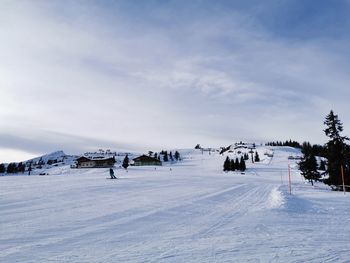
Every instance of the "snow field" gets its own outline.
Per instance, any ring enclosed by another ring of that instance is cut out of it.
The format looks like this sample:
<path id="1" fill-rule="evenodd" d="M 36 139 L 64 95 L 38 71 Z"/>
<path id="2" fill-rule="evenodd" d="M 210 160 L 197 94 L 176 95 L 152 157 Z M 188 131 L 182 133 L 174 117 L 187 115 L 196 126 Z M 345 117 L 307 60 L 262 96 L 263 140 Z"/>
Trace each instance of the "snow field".
<path id="1" fill-rule="evenodd" d="M 299 151 L 288 147 L 258 147 L 262 162 L 253 164 L 247 162 L 248 169 L 245 174 L 222 172 L 222 165 L 226 156 L 191 150 L 181 152 L 185 160 L 172 166 L 154 167 L 131 167 L 128 172 L 116 169 L 117 180 L 105 180 L 109 176 L 108 169 L 71 169 L 67 167 L 56 167 L 50 170 L 50 176 L 10 176 L 0 177 L 0 262 L 7 262 L 350 262 L 350 227 L 349 196 L 344 197 L 342 193 L 332 192 L 322 185 L 311 186 L 302 180 L 294 162 L 290 163 L 292 168 L 293 195 L 289 195 L 287 183 L 288 167 L 288 156 Z M 274 158 L 264 157 L 264 152 L 272 149 L 274 153 Z"/>

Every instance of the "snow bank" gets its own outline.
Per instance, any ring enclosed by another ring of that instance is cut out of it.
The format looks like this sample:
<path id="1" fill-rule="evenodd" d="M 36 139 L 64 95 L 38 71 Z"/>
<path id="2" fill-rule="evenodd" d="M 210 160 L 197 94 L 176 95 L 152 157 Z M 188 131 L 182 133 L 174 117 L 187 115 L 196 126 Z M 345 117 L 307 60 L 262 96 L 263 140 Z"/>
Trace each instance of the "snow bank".
<path id="1" fill-rule="evenodd" d="M 271 191 L 267 201 L 267 208 L 271 209 L 278 208 L 279 208 L 284 205 L 285 201 L 284 197 L 281 191 L 279 191 L 277 187 L 275 189 L 274 187 Z"/>

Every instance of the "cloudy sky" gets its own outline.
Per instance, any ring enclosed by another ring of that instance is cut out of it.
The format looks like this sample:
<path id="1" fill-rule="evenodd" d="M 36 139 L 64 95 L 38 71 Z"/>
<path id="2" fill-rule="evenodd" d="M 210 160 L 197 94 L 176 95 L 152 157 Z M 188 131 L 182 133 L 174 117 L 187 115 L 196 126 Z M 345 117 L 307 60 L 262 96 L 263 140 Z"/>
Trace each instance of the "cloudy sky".
<path id="1" fill-rule="evenodd" d="M 266 141 L 292 139 L 322 144 L 326 139 L 322 132 L 324 116 L 333 108 L 345 125 L 345 134 L 350 135 L 349 101 L 350 97 L 350 1 L 287 0 L 185 1 L 148 0 L 140 1 L 54 1 L 27 1 L 1 0 L 0 8 L 0 162 L 20 160 L 61 149 L 68 153 L 76 153 L 103 148 L 118 150 L 134 150 L 191 147 L 198 143 L 208 146 L 218 146 L 238 140 Z"/>

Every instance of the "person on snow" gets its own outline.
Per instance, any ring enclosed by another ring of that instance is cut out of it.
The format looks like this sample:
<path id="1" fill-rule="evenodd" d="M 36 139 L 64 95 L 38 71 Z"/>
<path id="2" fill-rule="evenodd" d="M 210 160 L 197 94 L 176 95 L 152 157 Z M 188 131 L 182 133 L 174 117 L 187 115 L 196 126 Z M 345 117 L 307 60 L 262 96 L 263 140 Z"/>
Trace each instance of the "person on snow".
<path id="1" fill-rule="evenodd" d="M 109 179 L 116 179 L 118 178 L 114 175 L 114 171 L 111 167 L 109 171 L 110 172 L 110 176 L 111 178 Z"/>

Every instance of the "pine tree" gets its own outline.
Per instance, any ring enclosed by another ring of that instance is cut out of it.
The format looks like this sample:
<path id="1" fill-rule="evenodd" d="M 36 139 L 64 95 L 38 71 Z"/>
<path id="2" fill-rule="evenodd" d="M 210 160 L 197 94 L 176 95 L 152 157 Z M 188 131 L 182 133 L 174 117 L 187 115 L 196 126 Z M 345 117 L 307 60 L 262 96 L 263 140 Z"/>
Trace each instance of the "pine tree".
<path id="1" fill-rule="evenodd" d="M 126 155 L 123 161 L 122 166 L 124 169 L 127 169 L 129 165 L 129 160 L 128 155 Z"/>
<path id="2" fill-rule="evenodd" d="M 313 153 L 310 143 L 304 143 L 303 145 L 302 152 L 304 155 L 303 159 L 299 162 L 299 168 L 301 172 L 305 179 L 309 180 L 313 186 L 313 182 L 320 179 L 320 174 L 317 169 L 318 168 L 316 158 L 314 154 Z"/>
<path id="3" fill-rule="evenodd" d="M 180 159 L 180 155 L 178 151 L 176 151 L 174 155 L 175 159 L 178 161 Z"/>
<path id="4" fill-rule="evenodd" d="M 172 162 L 174 160 L 172 152 L 170 150 L 169 157 Z"/>
<path id="5" fill-rule="evenodd" d="M 237 168 L 235 162 L 235 160 L 231 159 L 230 162 L 230 171 L 235 171 Z"/>
<path id="6" fill-rule="evenodd" d="M 330 177 L 324 182 L 330 185 L 334 185 L 338 186 L 342 184 L 341 168 L 343 165 L 345 176 L 344 174 L 345 184 L 349 184 L 349 163 L 346 159 L 348 146 L 344 143 L 348 140 L 348 138 L 340 134 L 343 130 L 343 125 L 339 119 L 337 114 L 336 116 L 333 111 L 329 111 L 331 112 L 326 116 L 324 123 L 326 126 L 325 133 L 330 139 L 326 145 L 327 149 L 327 155 L 328 163 L 326 171 Z"/>
<path id="7" fill-rule="evenodd" d="M 240 160 L 240 169 L 241 171 L 245 171 L 246 170 L 246 166 L 245 161 L 243 155 Z"/>
<path id="8" fill-rule="evenodd" d="M 235 166 L 236 170 L 239 170 L 240 168 L 240 163 L 238 157 L 236 157 L 235 162 Z"/>
<path id="9" fill-rule="evenodd" d="M 5 173 L 6 169 L 4 164 L 2 162 L 0 165 L 0 173 Z"/>
<path id="10" fill-rule="evenodd" d="M 255 162 L 260 162 L 260 158 L 258 153 L 256 150 L 255 155 Z"/>
<path id="11" fill-rule="evenodd" d="M 32 164 L 30 161 L 28 169 L 28 175 L 30 175 L 32 170 Z"/>
<path id="12" fill-rule="evenodd" d="M 158 154 L 156 153 L 158 152 L 154 153 L 154 158 L 157 159 L 158 159 Z"/>
<path id="13" fill-rule="evenodd" d="M 19 172 L 24 173 L 25 169 L 25 165 L 21 162 L 17 165 L 17 172 Z"/>
<path id="14" fill-rule="evenodd" d="M 9 165 L 8 163 L 7 170 L 6 172 L 9 173 L 17 173 L 17 167 L 16 163 L 10 163 Z"/>
<path id="15" fill-rule="evenodd" d="M 230 160 L 228 156 L 227 157 L 224 163 L 223 168 L 223 169 L 225 172 L 230 171 Z"/>
<path id="16" fill-rule="evenodd" d="M 246 152 L 244 155 L 244 159 L 247 160 L 249 160 L 249 156 Z"/>
<path id="17" fill-rule="evenodd" d="M 170 161 L 169 160 L 167 151 L 164 151 L 163 161 L 166 162 Z"/>

